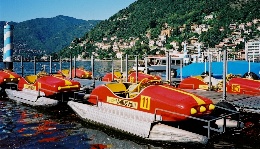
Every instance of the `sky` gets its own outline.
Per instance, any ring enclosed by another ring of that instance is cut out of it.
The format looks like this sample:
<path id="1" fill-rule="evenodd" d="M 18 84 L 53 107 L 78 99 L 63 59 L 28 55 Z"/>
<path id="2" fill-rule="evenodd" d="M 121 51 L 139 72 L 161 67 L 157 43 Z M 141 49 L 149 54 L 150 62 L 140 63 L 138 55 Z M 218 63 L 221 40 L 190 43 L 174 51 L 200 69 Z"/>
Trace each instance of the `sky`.
<path id="1" fill-rule="evenodd" d="M 37 18 L 49 18 L 54 17 L 58 15 L 62 15 L 77 18 L 75 19 L 92 20 L 103 20 L 107 19 L 119 11 L 127 7 L 132 3 L 138 0 L 0 0 L 0 21 L 6 21 L 21 22 Z"/>

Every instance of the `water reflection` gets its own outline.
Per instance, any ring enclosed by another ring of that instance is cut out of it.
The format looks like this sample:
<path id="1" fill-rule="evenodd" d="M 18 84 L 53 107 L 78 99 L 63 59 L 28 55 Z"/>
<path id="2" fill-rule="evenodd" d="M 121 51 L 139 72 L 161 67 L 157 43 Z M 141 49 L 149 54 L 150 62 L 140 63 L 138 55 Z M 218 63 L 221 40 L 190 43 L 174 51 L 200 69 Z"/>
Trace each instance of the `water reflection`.
<path id="1" fill-rule="evenodd" d="M 119 133 L 111 129 L 108 129 L 102 126 L 84 122 L 77 117 L 74 112 L 70 110 L 67 106 L 56 107 L 45 109 L 47 108 L 35 108 L 25 105 L 15 103 L 8 100 L 0 100 L 0 148 L 75 148 L 108 148 L 115 149 L 122 148 L 126 149 L 130 148 L 141 149 L 178 148 L 176 149 L 191 148 L 251 148 L 253 149 L 259 147 L 259 122 L 239 132 L 228 132 L 223 135 L 217 136 L 209 142 L 206 146 L 194 144 L 183 144 L 159 142 L 149 142 L 121 133 Z M 254 117 L 254 119 L 259 119 L 259 117 Z"/>
<path id="2" fill-rule="evenodd" d="M 130 141 L 124 140 L 119 140 L 111 137 L 100 131 L 88 128 L 82 125 L 72 111 L 70 111 L 67 109 L 63 110 L 57 107 L 51 110 L 47 109 L 38 109 L 34 108 L 24 105 L 17 104 L 6 100 L 0 100 L 0 105 L 1 109 L 0 116 L 0 148 L 67 148 L 93 148 L 91 149 L 100 148 L 129 148 L 127 147 L 136 148 L 143 148 L 143 147 Z"/>

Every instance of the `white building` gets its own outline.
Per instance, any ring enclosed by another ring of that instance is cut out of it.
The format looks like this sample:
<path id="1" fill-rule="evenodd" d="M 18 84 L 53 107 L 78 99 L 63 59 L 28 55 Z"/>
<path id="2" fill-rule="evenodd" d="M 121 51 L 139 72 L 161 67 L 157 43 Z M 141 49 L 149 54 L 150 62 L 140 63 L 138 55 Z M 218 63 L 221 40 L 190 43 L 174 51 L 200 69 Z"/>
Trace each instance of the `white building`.
<path id="1" fill-rule="evenodd" d="M 245 59 L 248 60 L 249 58 L 254 61 L 254 60 L 259 59 L 260 55 L 260 41 L 253 41 L 251 42 L 247 42 L 245 45 L 245 55 L 246 55 Z"/>

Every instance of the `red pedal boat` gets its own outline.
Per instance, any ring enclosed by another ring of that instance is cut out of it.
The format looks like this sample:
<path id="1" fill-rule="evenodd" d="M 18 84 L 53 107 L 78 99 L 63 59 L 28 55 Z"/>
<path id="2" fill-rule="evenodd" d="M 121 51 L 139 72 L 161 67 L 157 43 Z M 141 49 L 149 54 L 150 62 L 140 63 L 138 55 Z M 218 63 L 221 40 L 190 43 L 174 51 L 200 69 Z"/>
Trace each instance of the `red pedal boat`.
<path id="1" fill-rule="evenodd" d="M 123 76 L 121 72 L 117 71 L 115 71 L 113 75 L 111 71 L 111 73 L 106 73 L 105 75 L 102 79 L 102 81 L 106 82 L 110 82 L 113 81 L 114 78 L 115 81 L 119 81 L 123 79 Z"/>
<path id="2" fill-rule="evenodd" d="M 13 86 L 15 87 L 18 85 L 16 85 L 21 78 L 21 76 L 14 72 L 9 70 L 0 70 L 0 89 L 1 87 L 0 95 L 1 97 L 5 97 L 6 96 L 5 93 L 5 88 L 9 88 Z"/>
<path id="3" fill-rule="evenodd" d="M 135 83 L 139 82 L 146 78 L 151 81 L 154 82 L 158 82 L 162 81 L 162 78 L 160 76 L 147 74 L 142 72 L 138 72 L 136 75 L 136 72 L 133 72 L 129 74 L 128 78 L 128 82 Z M 138 79 L 135 78 L 137 77 Z"/>
<path id="4" fill-rule="evenodd" d="M 142 72 L 138 72 L 138 75 L 136 75 L 136 72 L 130 72 L 130 73 L 127 79 L 127 82 L 136 83 L 136 79 L 138 83 L 139 82 L 145 78 L 147 78 L 149 80 L 158 81 L 162 81 L 161 77 L 159 76 L 147 74 Z M 124 77 L 121 72 L 116 71 L 116 73 L 115 71 L 113 76 L 112 73 L 107 73 L 102 79 L 102 81 L 109 82 L 111 82 L 114 78 L 114 80 L 119 82 L 124 80 Z M 137 77 L 138 79 L 135 78 Z"/>
<path id="5" fill-rule="evenodd" d="M 208 138 L 202 135 L 182 129 L 183 123 L 190 125 L 187 127 L 195 127 L 197 126 L 194 121 L 206 122 L 208 126 L 211 122 L 207 121 L 205 117 L 209 116 L 215 107 L 213 103 L 210 99 L 193 94 L 174 87 L 167 84 L 163 84 L 157 80 L 151 80 L 145 78 L 138 83 L 130 83 L 110 82 L 94 88 L 90 94 L 86 94 L 83 101 L 69 101 L 68 104 L 81 118 L 87 121 L 97 122 L 140 137 L 145 139 L 175 142 L 188 142 L 207 143 Z"/>
<path id="6" fill-rule="evenodd" d="M 245 94 L 257 96 L 260 96 L 260 80 L 256 80 L 245 78 L 233 78 L 227 82 L 227 91 L 228 93 Z"/>
<path id="7" fill-rule="evenodd" d="M 255 95 L 260 95 L 260 80 L 256 80 L 234 76 L 230 74 L 227 77 L 226 88 L 228 93 L 240 94 Z M 181 81 L 178 87 L 184 89 L 199 89 L 208 90 L 209 88 L 209 77 L 207 76 L 195 76 L 193 77 L 185 78 L 185 79 Z M 212 89 L 218 91 L 222 91 L 223 85 L 223 80 L 221 79 L 216 79 L 212 77 L 211 79 Z"/>
<path id="8" fill-rule="evenodd" d="M 92 79 L 92 72 L 90 71 L 88 71 L 83 68 L 76 68 L 76 75 L 75 72 L 75 68 L 73 68 L 72 71 L 72 78 L 88 79 Z M 61 74 L 62 74 L 68 78 L 70 77 L 70 70 L 68 69 L 62 69 L 64 70 L 57 72 Z"/>
<path id="9" fill-rule="evenodd" d="M 18 87 L 17 90 L 10 89 L 6 89 L 7 96 L 11 99 L 16 101 L 28 104 L 35 106 L 51 106 L 55 105 L 59 102 L 68 101 L 70 97 L 73 97 L 75 92 L 80 90 L 80 83 L 66 78 L 59 74 L 54 74 L 50 75 L 45 72 L 41 72 L 36 75 L 30 75 L 20 79 L 18 83 Z"/>

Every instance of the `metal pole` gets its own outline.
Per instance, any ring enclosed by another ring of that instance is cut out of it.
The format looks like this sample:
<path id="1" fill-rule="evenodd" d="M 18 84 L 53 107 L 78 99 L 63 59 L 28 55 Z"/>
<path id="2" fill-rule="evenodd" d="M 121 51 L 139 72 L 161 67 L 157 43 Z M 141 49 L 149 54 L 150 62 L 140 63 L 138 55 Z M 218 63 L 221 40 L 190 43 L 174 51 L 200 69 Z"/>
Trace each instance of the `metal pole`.
<path id="1" fill-rule="evenodd" d="M 182 67 L 183 59 L 181 59 L 180 62 L 180 76 L 182 82 Z"/>
<path id="2" fill-rule="evenodd" d="M 111 56 L 111 60 L 112 70 L 112 81 L 114 81 L 114 69 L 113 58 Z"/>
<path id="3" fill-rule="evenodd" d="M 166 81 L 169 81 L 169 53 L 167 50 L 166 55 L 166 79 L 165 77 Z"/>
<path id="4" fill-rule="evenodd" d="M 210 122 L 208 122 L 208 139 L 210 139 Z"/>
<path id="5" fill-rule="evenodd" d="M 128 55 L 126 53 L 126 82 L 128 82 Z"/>
<path id="6" fill-rule="evenodd" d="M 93 80 L 94 78 L 94 56 L 92 54 L 91 58 L 91 62 L 92 74 Z"/>
<path id="7" fill-rule="evenodd" d="M 212 53 L 209 53 L 209 86 L 208 90 L 211 90 L 212 87 L 211 83 L 212 85 L 211 80 L 211 68 L 212 70 L 211 66 L 212 68 L 211 63 L 212 57 Z"/>
<path id="8" fill-rule="evenodd" d="M 170 60 L 168 60 L 169 62 L 168 61 L 169 67 L 168 65 L 169 69 L 168 67 L 169 71 L 168 69 L 169 76 L 168 74 L 169 79 L 169 83 L 171 83 L 171 57 L 170 55 L 168 59 Z"/>
<path id="9" fill-rule="evenodd" d="M 36 57 L 34 55 L 34 75 L 36 75 Z"/>
<path id="10" fill-rule="evenodd" d="M 255 56 L 254 55 L 255 55 L 255 51 L 253 50 L 253 58 L 252 62 L 254 63 Z"/>
<path id="11" fill-rule="evenodd" d="M 248 57 L 248 75 L 250 73 L 251 69 L 251 60 L 250 59 L 252 58 Z"/>
<path id="12" fill-rule="evenodd" d="M 60 56 L 60 71 L 62 71 L 62 61 Z"/>
<path id="13" fill-rule="evenodd" d="M 227 57 L 226 49 L 224 46 L 223 53 L 223 100 L 226 100 L 226 67 L 227 63 L 226 62 L 227 60 L 226 55 Z"/>
<path id="14" fill-rule="evenodd" d="M 95 70 L 94 65 L 94 56 L 92 54 L 91 59 L 91 64 L 92 72 L 93 84 L 93 88 L 95 88 L 95 79 L 94 68 Z"/>
<path id="15" fill-rule="evenodd" d="M 22 78 L 24 75 L 24 70 L 23 61 L 23 57 L 21 55 L 21 72 Z"/>
<path id="16" fill-rule="evenodd" d="M 52 72 L 52 59 L 50 55 L 50 75 Z"/>
<path id="17" fill-rule="evenodd" d="M 54 71 L 57 72 L 56 65 L 55 63 L 54 66 Z"/>
<path id="18" fill-rule="evenodd" d="M 74 56 L 74 78 L 76 78 L 76 56 Z"/>
<path id="19" fill-rule="evenodd" d="M 123 56 L 121 52 L 121 74 L 123 71 Z"/>
<path id="20" fill-rule="evenodd" d="M 72 79 L 72 54 L 70 54 L 70 72 L 69 70 L 70 74 L 70 79 Z"/>
<path id="21" fill-rule="evenodd" d="M 206 68 L 207 64 L 206 66 L 207 62 L 205 59 L 204 66 L 204 73 L 206 73 Z"/>
<path id="22" fill-rule="evenodd" d="M 144 73 L 148 74 L 148 60 L 146 54 L 144 59 L 145 61 L 145 72 Z"/>
<path id="23" fill-rule="evenodd" d="M 136 55 L 136 83 L 138 83 L 138 55 Z"/>

